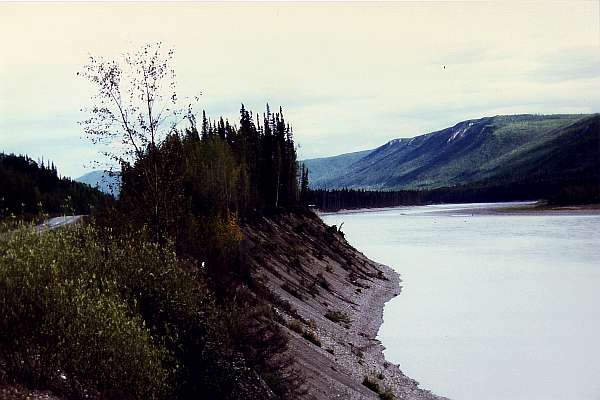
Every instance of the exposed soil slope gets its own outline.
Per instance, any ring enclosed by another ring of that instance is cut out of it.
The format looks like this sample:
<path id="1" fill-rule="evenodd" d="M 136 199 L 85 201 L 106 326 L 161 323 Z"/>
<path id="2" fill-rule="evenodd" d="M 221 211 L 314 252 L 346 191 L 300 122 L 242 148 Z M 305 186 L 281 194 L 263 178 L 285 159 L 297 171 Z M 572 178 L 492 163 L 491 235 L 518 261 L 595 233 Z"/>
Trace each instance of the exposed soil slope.
<path id="1" fill-rule="evenodd" d="M 375 338 L 382 321 L 384 303 L 400 293 L 399 277 L 392 269 L 370 260 L 348 244 L 335 227 L 328 228 L 313 212 L 300 211 L 295 213 L 284 212 L 266 217 L 259 217 L 244 226 L 248 257 L 253 267 L 253 274 L 282 299 L 276 306 L 290 339 L 289 351 L 307 378 L 308 399 L 376 399 L 387 390 L 387 398 L 406 399 L 441 399 L 429 392 L 419 388 L 417 382 L 405 376 L 398 367 L 384 360 L 382 344 Z M 376 384 L 373 391 L 363 383 L 366 377 Z"/>

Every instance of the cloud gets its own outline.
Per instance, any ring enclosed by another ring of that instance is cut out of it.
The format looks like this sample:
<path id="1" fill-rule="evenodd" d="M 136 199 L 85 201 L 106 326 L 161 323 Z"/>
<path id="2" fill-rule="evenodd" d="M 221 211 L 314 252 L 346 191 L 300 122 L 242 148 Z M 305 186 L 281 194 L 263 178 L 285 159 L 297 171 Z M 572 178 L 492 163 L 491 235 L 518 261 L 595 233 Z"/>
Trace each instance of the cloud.
<path id="1" fill-rule="evenodd" d="M 213 118 L 222 115 L 236 122 L 242 101 L 251 110 L 262 113 L 267 102 L 274 108 L 283 105 L 287 120 L 292 122 L 301 157 L 315 157 L 375 147 L 393 138 L 413 136 L 452 125 L 461 120 L 502 113 L 596 112 L 600 102 L 598 8 L 597 2 L 489 2 L 445 3 L 259 4 L 135 3 L 53 4 L 0 4 L 0 148 L 49 156 L 68 174 L 76 177 L 84 172 L 84 160 L 96 157 L 97 149 L 83 139 L 77 121 L 84 117 L 78 110 L 86 105 L 92 92 L 86 82 L 75 77 L 90 52 L 111 57 L 145 42 L 161 40 L 174 48 L 180 97 L 192 97 L 201 92 L 200 104 Z"/>
<path id="2" fill-rule="evenodd" d="M 595 78 L 600 77 L 600 47 L 596 46 L 590 46 L 588 47 L 566 48 L 545 55 L 539 59 L 535 69 L 529 74 L 528 78 L 545 82 L 557 82 Z"/>

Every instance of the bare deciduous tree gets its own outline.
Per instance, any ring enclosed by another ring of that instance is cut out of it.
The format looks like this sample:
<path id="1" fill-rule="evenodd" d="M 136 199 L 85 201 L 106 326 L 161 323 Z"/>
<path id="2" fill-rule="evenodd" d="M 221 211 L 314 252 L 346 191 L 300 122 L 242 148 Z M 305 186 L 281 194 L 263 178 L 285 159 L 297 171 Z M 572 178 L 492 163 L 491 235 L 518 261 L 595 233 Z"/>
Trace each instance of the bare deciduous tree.
<path id="1" fill-rule="evenodd" d="M 146 148 L 153 148 L 187 116 L 186 110 L 178 106 L 175 88 L 175 73 L 172 67 L 173 50 L 163 50 L 161 42 L 145 45 L 136 51 L 124 54 L 121 59 L 105 59 L 101 57 L 91 56 L 83 71 L 77 74 L 91 81 L 97 91 L 92 97 L 92 106 L 85 110 L 91 114 L 89 118 L 80 122 L 87 136 L 95 143 L 103 143 L 113 147 L 106 153 L 111 159 L 120 162 L 127 162 L 142 156 Z"/>
<path id="2" fill-rule="evenodd" d="M 144 159 L 142 171 L 149 191 L 149 200 L 154 209 L 155 219 L 154 223 L 159 223 L 159 202 L 161 186 L 158 161 L 154 154 L 164 139 L 170 134 L 176 134 L 176 126 L 188 117 L 192 123 L 191 103 L 184 107 L 179 106 L 175 86 L 175 72 L 172 66 L 174 53 L 172 49 L 164 50 L 161 42 L 145 45 L 135 51 L 126 53 L 119 59 L 107 59 L 90 55 L 88 62 L 78 74 L 93 84 L 95 92 L 91 99 L 91 106 L 84 110 L 89 113 L 89 118 L 79 122 L 87 137 L 95 144 L 104 144 L 108 148 L 101 153 L 124 168 Z"/>

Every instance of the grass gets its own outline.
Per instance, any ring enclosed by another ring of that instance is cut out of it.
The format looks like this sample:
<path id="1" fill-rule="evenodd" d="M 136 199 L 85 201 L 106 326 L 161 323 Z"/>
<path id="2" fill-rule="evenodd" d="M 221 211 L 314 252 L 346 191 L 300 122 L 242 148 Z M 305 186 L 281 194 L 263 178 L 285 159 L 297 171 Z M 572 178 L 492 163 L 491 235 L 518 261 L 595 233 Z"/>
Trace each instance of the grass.
<path id="1" fill-rule="evenodd" d="M 392 390 L 388 388 L 386 388 L 380 393 L 379 394 L 380 399 L 383 400 L 395 400 L 396 398 L 396 397 Z"/>
<path id="2" fill-rule="evenodd" d="M 302 335 L 304 331 L 303 327 L 300 321 L 296 320 L 292 320 L 288 325 L 289 329 L 299 334 L 300 335 Z"/>

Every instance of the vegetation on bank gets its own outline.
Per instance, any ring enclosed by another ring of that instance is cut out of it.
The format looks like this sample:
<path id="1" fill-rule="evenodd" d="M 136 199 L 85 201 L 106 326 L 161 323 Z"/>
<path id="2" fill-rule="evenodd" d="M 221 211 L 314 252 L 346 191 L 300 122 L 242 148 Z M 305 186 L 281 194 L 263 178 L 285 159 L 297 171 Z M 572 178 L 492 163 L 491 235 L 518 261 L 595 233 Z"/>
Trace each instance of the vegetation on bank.
<path id="1" fill-rule="evenodd" d="M 264 113 L 264 125 L 256 125 L 242 106 L 240 128 L 205 121 L 199 133 L 193 124 L 183 132 L 174 132 L 131 164 L 123 164 L 121 196 L 95 209 L 89 224 L 40 234 L 30 226 L 5 223 L 0 241 L 0 315 L 6 316 L 0 328 L 0 382 L 17 383 L 74 398 L 167 399 L 215 398 L 230 399 L 272 398 L 294 398 L 303 391 L 301 378 L 284 354 L 287 341 L 268 302 L 269 290 L 253 279 L 245 259 L 239 220 L 273 207 L 292 207 L 300 203 L 300 188 L 296 173 L 296 156 L 290 127 L 285 124 L 281 113 Z M 145 177 L 149 164 L 160 186 L 153 186 L 154 179 Z M 219 126 L 229 127 L 219 134 Z M 316 338 L 305 336 L 317 344 Z"/>
<path id="2" fill-rule="evenodd" d="M 264 308 L 247 289 L 238 289 L 235 297 L 217 298 L 206 273 L 195 262 L 181 260 L 170 246 L 151 243 L 135 235 L 115 235 L 111 231 L 88 225 L 39 234 L 25 225 L 2 234 L 0 245 L 0 325 L 0 376 L 4 382 L 17 382 L 33 388 L 47 389 L 69 398 L 155 399 L 218 398 L 230 399 L 249 398 L 260 393 L 258 379 L 262 378 L 270 388 L 285 396 L 291 389 L 286 388 L 285 371 L 276 372 L 284 360 L 275 360 L 285 346 L 285 339 L 272 320 L 269 310 Z"/>
<path id="3" fill-rule="evenodd" d="M 349 317 L 345 312 L 336 310 L 332 311 L 330 309 L 325 315 L 325 317 L 333 322 L 338 323 L 347 327 L 351 324 L 351 321 Z"/>
<path id="4" fill-rule="evenodd" d="M 384 375 L 379 373 L 377 379 L 367 374 L 363 379 L 362 384 L 369 389 L 379 395 L 379 398 L 383 400 L 395 400 L 396 398 L 393 392 L 388 388 L 384 387 L 381 381 L 384 379 Z"/>

